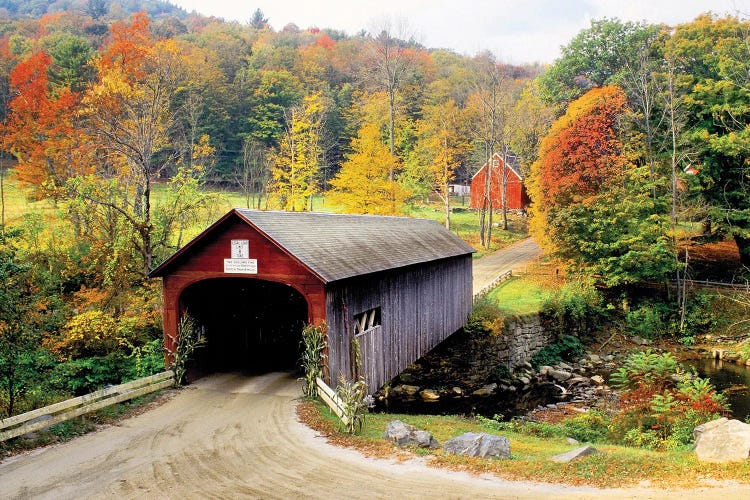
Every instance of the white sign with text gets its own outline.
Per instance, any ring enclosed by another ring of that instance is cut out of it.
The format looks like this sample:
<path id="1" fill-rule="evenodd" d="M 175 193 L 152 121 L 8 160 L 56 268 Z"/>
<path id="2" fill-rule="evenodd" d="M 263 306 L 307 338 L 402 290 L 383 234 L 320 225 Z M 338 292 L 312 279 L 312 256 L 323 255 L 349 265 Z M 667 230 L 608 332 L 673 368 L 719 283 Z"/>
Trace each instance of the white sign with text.
<path id="1" fill-rule="evenodd" d="M 224 273 L 235 274 L 257 274 L 257 259 L 239 258 L 241 259 L 230 258 L 232 259 L 224 259 Z"/>

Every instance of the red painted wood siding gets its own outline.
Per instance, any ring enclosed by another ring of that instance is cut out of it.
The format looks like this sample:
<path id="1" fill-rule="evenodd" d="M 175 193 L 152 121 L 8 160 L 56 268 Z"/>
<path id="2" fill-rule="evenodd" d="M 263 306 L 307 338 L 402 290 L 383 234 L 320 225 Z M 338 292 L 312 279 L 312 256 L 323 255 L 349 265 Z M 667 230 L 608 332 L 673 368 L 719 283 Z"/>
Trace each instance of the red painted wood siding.
<path id="1" fill-rule="evenodd" d="M 507 186 L 506 190 L 507 202 L 507 208 L 517 210 L 526 208 L 530 202 L 522 179 L 515 173 L 513 169 L 505 167 L 507 170 Z M 471 187 L 471 191 L 470 208 L 480 209 L 482 205 L 487 170 L 486 165 L 472 178 Z M 498 154 L 495 158 L 500 166 L 492 169 L 493 176 L 491 184 L 491 196 L 493 209 L 502 209 L 502 172 L 504 165 Z"/>
<path id="2" fill-rule="evenodd" d="M 308 304 L 308 321 L 315 324 L 323 323 L 326 318 L 326 300 L 324 286 L 320 279 L 297 261 L 253 228 L 235 217 L 231 217 L 220 227 L 208 234 L 192 248 L 173 263 L 168 273 L 163 276 L 163 316 L 166 349 L 172 353 L 175 346 L 169 341 L 170 335 L 176 338 L 181 310 L 180 298 L 182 293 L 189 285 L 206 279 L 217 278 L 235 278 L 258 279 L 281 283 L 293 287 L 304 296 Z M 231 239 L 249 239 L 249 257 L 257 260 L 258 274 L 227 274 L 223 273 L 224 259 L 231 257 Z"/>

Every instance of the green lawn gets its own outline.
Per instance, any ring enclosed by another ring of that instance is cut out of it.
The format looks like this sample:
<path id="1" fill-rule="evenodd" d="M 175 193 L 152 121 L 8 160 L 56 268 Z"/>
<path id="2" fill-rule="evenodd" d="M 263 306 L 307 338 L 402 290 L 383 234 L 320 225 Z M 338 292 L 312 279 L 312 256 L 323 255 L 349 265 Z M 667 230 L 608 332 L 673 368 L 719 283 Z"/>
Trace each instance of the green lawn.
<path id="1" fill-rule="evenodd" d="M 5 202 L 6 224 L 11 226 L 29 225 L 29 216 L 38 226 L 43 220 L 45 229 L 64 233 L 68 227 L 61 215 L 65 208 L 64 203 L 56 205 L 47 200 L 34 201 L 31 197 L 32 191 L 22 185 L 15 179 L 12 170 L 5 174 Z M 483 249 L 480 244 L 478 231 L 479 223 L 479 211 L 467 209 L 468 200 L 457 199 L 451 217 L 451 231 L 466 241 L 478 251 L 474 256 L 478 257 L 506 246 L 528 236 L 526 217 L 509 214 L 509 229 L 505 232 L 497 227 L 493 228 L 492 243 L 489 250 Z M 244 196 L 238 191 L 214 189 L 206 189 L 215 196 L 210 210 L 194 221 L 183 236 L 189 238 L 197 235 L 215 220 L 232 208 L 246 208 L 247 204 Z M 442 224 L 446 221 L 442 204 L 435 202 L 430 202 L 424 205 L 405 205 L 403 215 L 412 217 L 431 218 Z M 313 198 L 312 205 L 314 211 L 338 213 L 344 212 L 341 207 L 330 204 L 324 195 L 318 195 Z M 169 185 L 161 182 L 152 184 L 152 206 L 157 207 L 166 200 Z M 500 216 L 496 214 L 494 222 L 500 222 Z"/>
<path id="2" fill-rule="evenodd" d="M 395 446 L 385 441 L 382 436 L 388 422 L 397 419 L 430 432 L 440 443 L 466 432 L 483 432 L 504 436 L 510 441 L 511 458 L 507 460 L 471 458 L 446 454 L 440 449 L 435 450 L 413 449 L 409 452 L 424 456 L 433 466 L 479 474 L 488 473 L 510 480 L 526 480 L 603 487 L 626 487 L 649 481 L 653 487 L 687 488 L 698 486 L 704 480 L 729 480 L 747 484 L 750 479 L 750 462 L 723 464 L 699 463 L 693 452 L 688 450 L 666 451 L 662 452 L 596 442 L 595 447 L 603 453 L 565 464 L 550 461 L 552 456 L 569 451 L 580 445 L 569 444 L 564 437 L 539 437 L 508 430 L 495 428 L 491 421 L 486 423 L 474 418 L 458 416 L 411 415 L 399 414 L 369 414 L 360 435 L 352 436 L 340 433 L 337 418 L 321 403 L 316 403 L 313 411 L 302 418 L 312 427 L 322 431 L 336 444 L 356 448 L 371 456 L 390 457 L 399 453 Z"/>
<path id="3" fill-rule="evenodd" d="M 533 275 L 525 275 L 527 276 L 513 277 L 503 282 L 497 287 L 487 294 L 487 300 L 497 305 L 502 312 L 508 315 L 522 315 L 536 313 L 540 311 L 543 305 L 551 297 L 551 291 L 542 287 Z"/>

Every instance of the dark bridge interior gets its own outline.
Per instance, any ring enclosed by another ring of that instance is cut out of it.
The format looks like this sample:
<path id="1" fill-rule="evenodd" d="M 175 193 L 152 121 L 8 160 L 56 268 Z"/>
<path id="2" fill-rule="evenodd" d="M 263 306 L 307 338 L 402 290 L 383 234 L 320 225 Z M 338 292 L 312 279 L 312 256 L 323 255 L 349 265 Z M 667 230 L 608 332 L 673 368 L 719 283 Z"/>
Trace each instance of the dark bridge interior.
<path id="1" fill-rule="evenodd" d="M 191 378 L 214 372 L 239 371 L 252 374 L 295 369 L 300 353 L 301 331 L 308 318 L 307 303 L 301 294 L 289 286 L 267 281 L 242 278 L 221 278 L 202 281 L 189 286 L 181 296 L 182 310 L 190 313 L 202 328 L 205 344 L 194 352 L 190 366 Z"/>

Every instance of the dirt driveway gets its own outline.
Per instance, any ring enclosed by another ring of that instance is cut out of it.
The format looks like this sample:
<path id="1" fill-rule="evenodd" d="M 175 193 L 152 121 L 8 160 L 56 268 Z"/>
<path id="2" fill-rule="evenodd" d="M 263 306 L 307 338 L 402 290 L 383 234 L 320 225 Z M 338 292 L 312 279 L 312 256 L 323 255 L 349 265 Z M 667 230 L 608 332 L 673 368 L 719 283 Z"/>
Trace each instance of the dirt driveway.
<path id="1" fill-rule="evenodd" d="M 531 238 L 527 238 L 510 246 L 487 255 L 473 261 L 473 293 L 475 294 L 487 286 L 497 277 L 503 273 L 510 270 L 519 271 L 523 270 L 527 264 L 541 257 L 542 252 L 536 242 Z"/>
<path id="2" fill-rule="evenodd" d="M 300 394 L 300 384 L 284 372 L 250 378 L 237 374 L 218 374 L 202 379 L 159 407 L 110 427 L 65 443 L 13 457 L 0 463 L 0 498 L 119 498 L 400 498 L 603 498 L 686 498 L 685 493 L 642 490 L 600 490 L 518 482 L 510 482 L 434 469 L 417 460 L 400 463 L 365 458 L 355 451 L 333 447 L 297 421 L 294 410 L 295 400 Z M 689 498 L 750 498 L 750 488 L 736 488 L 728 491 L 708 490 L 690 492 Z"/>

